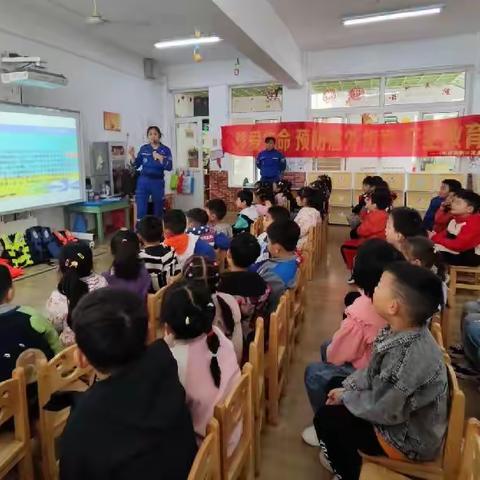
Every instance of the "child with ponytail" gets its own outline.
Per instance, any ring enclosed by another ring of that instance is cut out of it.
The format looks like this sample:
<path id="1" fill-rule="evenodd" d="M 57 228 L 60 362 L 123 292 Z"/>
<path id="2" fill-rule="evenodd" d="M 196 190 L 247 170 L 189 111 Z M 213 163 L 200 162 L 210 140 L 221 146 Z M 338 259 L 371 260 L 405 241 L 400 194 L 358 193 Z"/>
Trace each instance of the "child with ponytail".
<path id="1" fill-rule="evenodd" d="M 161 320 L 166 326 L 165 340 L 170 347 L 178 365 L 178 375 L 186 393 L 186 401 L 191 413 L 195 432 L 199 441 L 205 436 L 207 425 L 213 415 L 215 405 L 226 397 L 240 377 L 240 371 L 232 342 L 225 336 L 219 328 L 213 325 L 216 310 L 208 287 L 200 282 L 188 283 L 183 280 L 171 285 L 166 291 L 161 310 Z M 232 447 L 238 442 L 239 436 L 232 435 Z"/>
<path id="2" fill-rule="evenodd" d="M 222 330 L 226 337 L 232 341 L 239 364 L 243 355 L 243 338 L 241 320 L 241 313 L 239 305 L 234 296 L 227 293 L 219 292 L 217 290 L 220 279 L 218 264 L 201 256 L 193 256 L 188 259 L 183 268 L 182 274 L 183 280 L 189 284 L 199 284 L 207 287 L 210 291 L 215 308 L 215 312 L 214 325 Z"/>
<path id="3" fill-rule="evenodd" d="M 111 241 L 111 253 L 114 258 L 111 269 L 103 274 L 109 285 L 118 288 L 125 289 L 137 294 L 141 299 L 145 301 L 149 290 L 151 286 L 151 278 L 143 262 L 139 257 L 140 251 L 140 243 L 138 237 L 133 231 L 125 229 L 120 229 L 113 237 Z"/>
<path id="4" fill-rule="evenodd" d="M 294 220 L 300 226 L 300 237 L 296 247 L 301 250 L 307 240 L 309 230 L 322 222 L 322 220 L 320 212 L 322 203 L 321 200 L 320 192 L 310 187 L 305 187 L 300 189 L 296 198 L 296 202 L 300 209 Z"/>
<path id="5" fill-rule="evenodd" d="M 46 308 L 49 320 L 60 335 L 60 340 L 64 346 L 72 345 L 75 341 L 75 336 L 71 328 L 71 315 L 73 310 L 81 298 L 86 294 L 90 292 L 108 286 L 106 279 L 93 271 L 93 257 L 92 252 L 88 244 L 82 242 L 66 244 L 62 249 L 59 256 L 59 275 L 60 279 L 56 290 L 52 292 L 47 302 Z"/>

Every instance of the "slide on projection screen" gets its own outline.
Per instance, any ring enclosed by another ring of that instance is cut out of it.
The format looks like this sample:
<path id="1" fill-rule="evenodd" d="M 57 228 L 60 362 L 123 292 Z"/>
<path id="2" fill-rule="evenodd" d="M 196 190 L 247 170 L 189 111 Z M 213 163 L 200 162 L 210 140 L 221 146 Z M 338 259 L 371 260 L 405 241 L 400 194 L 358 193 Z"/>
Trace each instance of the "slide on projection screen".
<path id="1" fill-rule="evenodd" d="M 75 112 L 43 108 L 0 103 L 0 214 L 16 212 L 81 201 L 84 193 L 84 186 L 79 131 L 79 114 Z"/>

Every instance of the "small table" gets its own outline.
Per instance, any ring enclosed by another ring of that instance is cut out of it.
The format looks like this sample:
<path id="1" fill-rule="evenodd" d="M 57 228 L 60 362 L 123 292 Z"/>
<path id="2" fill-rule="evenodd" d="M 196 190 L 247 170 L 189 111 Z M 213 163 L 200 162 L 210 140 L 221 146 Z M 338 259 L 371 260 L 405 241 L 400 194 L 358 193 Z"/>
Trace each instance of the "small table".
<path id="1" fill-rule="evenodd" d="M 68 228 L 70 228 L 70 213 L 76 213 L 91 214 L 96 215 L 97 232 L 97 236 L 100 243 L 104 241 L 105 236 L 103 222 L 103 213 L 119 210 L 124 210 L 125 214 L 125 224 L 129 229 L 130 225 L 130 217 L 129 212 L 130 204 L 128 199 L 115 200 L 109 199 L 104 200 L 90 201 L 69 205 L 65 207 L 65 223 Z"/>

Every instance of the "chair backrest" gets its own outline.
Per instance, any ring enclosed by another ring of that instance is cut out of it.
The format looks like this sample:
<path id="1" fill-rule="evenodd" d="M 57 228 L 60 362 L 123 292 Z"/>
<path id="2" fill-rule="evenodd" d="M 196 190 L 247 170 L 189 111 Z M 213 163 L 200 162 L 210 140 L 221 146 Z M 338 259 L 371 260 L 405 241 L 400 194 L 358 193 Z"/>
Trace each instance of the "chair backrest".
<path id="1" fill-rule="evenodd" d="M 257 237 L 263 232 L 263 217 L 258 217 L 253 223 L 251 226 L 251 234 Z"/>
<path id="2" fill-rule="evenodd" d="M 218 268 L 220 273 L 224 272 L 226 268 L 226 261 L 227 251 L 225 250 L 217 249 L 216 252 L 216 260 L 218 264 Z"/>
<path id="3" fill-rule="evenodd" d="M 223 480 L 238 478 L 244 469 L 248 468 L 247 464 L 251 461 L 253 436 L 253 424 L 252 391 L 251 385 L 252 381 L 252 367 L 248 362 L 243 366 L 242 376 L 226 399 L 220 404 L 215 407 L 214 416 L 218 421 L 220 425 L 220 447 L 221 453 L 222 475 Z M 238 431 L 240 425 L 241 433 L 240 438 L 233 452 L 229 452 L 229 444 L 234 433 Z"/>
<path id="4" fill-rule="evenodd" d="M 188 480 L 221 480 L 220 442 L 220 429 L 218 421 L 214 418 L 212 418 L 207 427 L 207 434 L 202 443 L 198 451 L 188 477 Z"/>
<path id="5" fill-rule="evenodd" d="M 445 348 L 443 338 L 441 326 L 435 318 L 430 322 L 430 330 L 433 337 L 440 348 L 442 352 L 446 364 L 451 364 L 451 360 Z"/>
<path id="6" fill-rule="evenodd" d="M 54 393 L 64 390 L 84 390 L 88 388 L 86 383 L 82 382 L 82 377 L 91 377 L 93 373 L 93 367 L 82 368 L 78 365 L 75 353 L 78 346 L 72 345 L 61 352 L 49 361 L 41 360 L 38 366 L 38 390 L 39 412 L 39 432 L 42 455 L 42 465 L 44 476 L 50 480 L 58 476 L 55 452 L 55 439 L 60 436 L 68 418 L 68 410 L 65 410 L 66 414 L 60 416 L 58 412 L 48 412 L 44 408 Z"/>
<path id="7" fill-rule="evenodd" d="M 264 390 L 264 364 L 265 360 L 264 345 L 264 320 L 260 316 L 256 321 L 255 334 L 254 339 L 249 346 L 249 361 L 252 366 L 252 393 L 255 415 L 257 417 L 259 417 L 262 406 L 262 398 Z"/>
<path id="8" fill-rule="evenodd" d="M 449 382 L 450 400 L 450 407 L 448 423 L 444 449 L 443 462 L 443 469 L 445 473 L 445 478 L 456 478 L 460 464 L 465 416 L 465 397 L 463 392 L 459 387 L 456 375 L 451 365 L 446 364 L 448 378 Z"/>
<path id="9" fill-rule="evenodd" d="M 458 480 L 478 480 L 480 477 L 480 421 L 475 418 L 470 418 L 467 424 L 464 447 L 462 457 L 462 464 Z"/>
<path id="10" fill-rule="evenodd" d="M 287 348 L 288 330 L 287 314 L 288 302 L 287 294 L 283 294 L 280 299 L 277 309 L 270 315 L 269 336 L 269 355 L 272 348 L 272 353 L 273 357 L 278 356 L 279 350 L 283 347 Z"/>

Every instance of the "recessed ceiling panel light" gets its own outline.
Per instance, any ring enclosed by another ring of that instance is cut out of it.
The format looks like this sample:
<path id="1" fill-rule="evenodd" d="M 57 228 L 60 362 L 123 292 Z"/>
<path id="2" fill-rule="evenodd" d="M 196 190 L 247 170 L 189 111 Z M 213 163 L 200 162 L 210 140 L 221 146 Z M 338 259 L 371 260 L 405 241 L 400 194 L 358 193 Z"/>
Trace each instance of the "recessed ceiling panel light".
<path id="1" fill-rule="evenodd" d="M 179 47 L 184 47 L 197 45 L 208 44 L 216 43 L 222 40 L 219 36 L 205 36 L 203 37 L 191 37 L 183 39 L 171 40 L 163 41 L 155 43 L 155 48 L 159 49 L 163 49 Z"/>
<path id="2" fill-rule="evenodd" d="M 444 5 L 432 5 L 430 6 L 420 7 L 416 8 L 399 10 L 387 12 L 382 12 L 373 14 L 343 18 L 343 26 L 351 26 L 395 20 L 425 16 L 440 14 L 444 10 Z"/>

